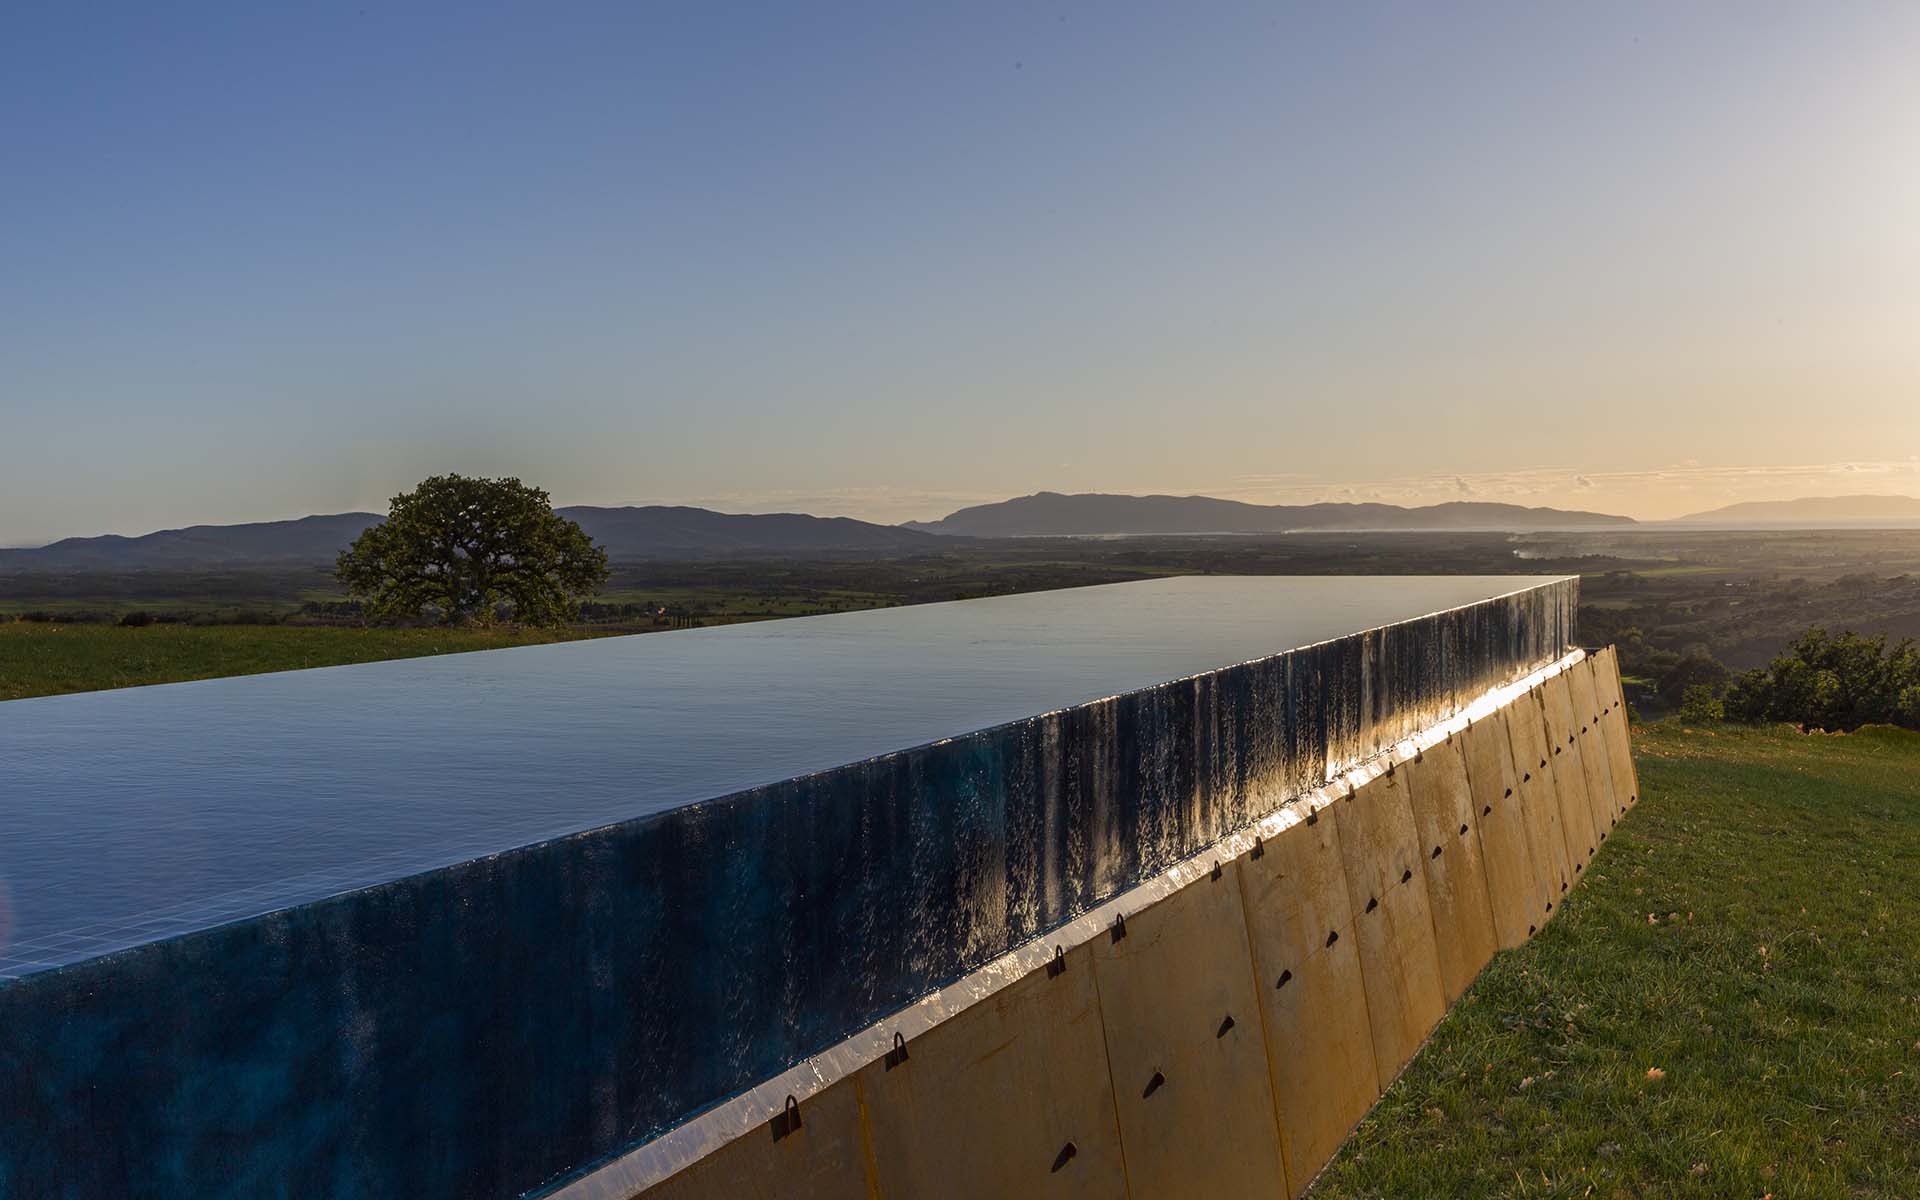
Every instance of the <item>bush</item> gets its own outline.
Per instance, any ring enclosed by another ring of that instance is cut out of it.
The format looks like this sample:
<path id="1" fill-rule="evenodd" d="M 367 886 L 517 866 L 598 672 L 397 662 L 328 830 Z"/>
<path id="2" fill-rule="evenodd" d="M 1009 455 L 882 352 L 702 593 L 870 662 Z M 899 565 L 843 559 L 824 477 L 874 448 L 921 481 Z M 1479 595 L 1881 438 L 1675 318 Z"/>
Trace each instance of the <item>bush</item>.
<path id="1" fill-rule="evenodd" d="M 1728 716 L 1741 721 L 1787 721 L 1809 728 L 1852 730 L 1869 723 L 1889 723 L 1920 729 L 1920 652 L 1909 639 L 1888 650 L 1884 640 L 1845 633 L 1836 636 L 1816 627 L 1805 632 L 1768 666 L 1744 673 L 1728 689 L 1724 706 Z"/>
<path id="2" fill-rule="evenodd" d="M 155 620 L 152 614 L 143 610 L 136 610 L 122 615 L 118 622 L 121 627 L 136 628 L 151 626 Z"/>
<path id="3" fill-rule="evenodd" d="M 1726 711 L 1720 695 L 1712 686 L 1704 684 L 1693 684 L 1685 689 L 1678 715 L 1683 722 L 1690 723 L 1718 722 L 1725 719 Z"/>
<path id="4" fill-rule="evenodd" d="M 35 623 L 68 624 L 114 624 L 118 619 L 114 613 L 92 610 L 79 610 L 61 611 L 33 610 L 21 614 L 20 620 Z"/>
<path id="5" fill-rule="evenodd" d="M 1686 696 L 1696 687 L 1705 686 L 1717 696 L 1725 686 L 1730 674 L 1727 668 L 1715 659 L 1704 645 L 1694 645 L 1666 668 L 1658 683 L 1658 695 L 1670 707 L 1682 705 Z"/>
<path id="6" fill-rule="evenodd" d="M 1771 669 L 1759 668 L 1745 672 L 1730 685 L 1725 695 L 1723 705 L 1727 719 L 1756 723 L 1766 720 L 1773 707 L 1775 692 Z"/>

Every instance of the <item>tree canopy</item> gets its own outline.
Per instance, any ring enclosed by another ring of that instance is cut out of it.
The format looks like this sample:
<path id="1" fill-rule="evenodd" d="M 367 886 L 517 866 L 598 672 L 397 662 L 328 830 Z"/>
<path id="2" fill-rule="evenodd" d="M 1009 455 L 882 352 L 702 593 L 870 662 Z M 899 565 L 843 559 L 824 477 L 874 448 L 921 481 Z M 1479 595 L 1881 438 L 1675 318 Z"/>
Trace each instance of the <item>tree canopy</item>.
<path id="1" fill-rule="evenodd" d="M 607 555 L 577 525 L 553 512 L 548 493 L 513 478 L 488 479 L 449 474 L 426 479 L 412 491 L 392 498 L 388 519 L 367 529 L 337 560 L 336 576 L 363 604 L 367 619 L 379 622 L 425 619 L 456 623 L 504 618 L 530 625 L 555 625 L 572 618 L 580 600 L 592 594 L 608 577 Z"/>
<path id="2" fill-rule="evenodd" d="M 1920 649 L 1910 639 L 1888 647 L 1885 638 L 1843 633 L 1836 636 L 1816 627 L 1805 632 L 1768 666 L 1744 673 L 1727 691 L 1724 706 L 1727 717 L 1751 721 L 1789 721 L 1813 728 L 1850 731 L 1868 723 L 1889 723 L 1920 729 Z"/>

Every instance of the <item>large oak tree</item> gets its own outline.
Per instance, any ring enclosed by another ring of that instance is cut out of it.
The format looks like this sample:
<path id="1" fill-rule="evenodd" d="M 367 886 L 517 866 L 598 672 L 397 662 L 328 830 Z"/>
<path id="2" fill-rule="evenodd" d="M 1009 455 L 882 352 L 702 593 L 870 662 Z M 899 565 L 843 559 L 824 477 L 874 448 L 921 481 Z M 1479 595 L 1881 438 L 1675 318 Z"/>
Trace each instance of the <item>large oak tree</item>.
<path id="1" fill-rule="evenodd" d="M 337 560 L 336 577 L 363 603 L 368 620 L 387 622 L 431 618 L 450 623 L 492 619 L 498 615 L 524 624 L 553 626 L 576 615 L 579 600 L 593 593 L 608 577 L 607 555 L 575 523 L 554 513 L 547 492 L 512 478 L 488 479 L 451 474 L 431 477 L 410 492 L 393 498 L 387 520 L 366 530 Z"/>

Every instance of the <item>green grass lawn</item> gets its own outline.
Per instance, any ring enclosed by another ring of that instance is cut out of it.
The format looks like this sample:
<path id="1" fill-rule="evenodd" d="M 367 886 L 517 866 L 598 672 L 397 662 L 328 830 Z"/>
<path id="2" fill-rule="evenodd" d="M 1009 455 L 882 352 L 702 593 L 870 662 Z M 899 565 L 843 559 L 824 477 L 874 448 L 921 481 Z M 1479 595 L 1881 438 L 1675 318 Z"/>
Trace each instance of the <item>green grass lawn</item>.
<path id="1" fill-rule="evenodd" d="M 1842 737 L 1731 727 L 1688 730 L 1670 722 L 1635 730 L 1644 800 L 1619 825 L 1556 920 L 1532 943 L 1496 958 L 1331 1165 L 1312 1195 L 1370 1197 L 1920 1197 L 1920 734 L 1880 729 Z"/>
<path id="2" fill-rule="evenodd" d="M 520 629 L 367 629 L 335 627 L 158 625 L 141 628 L 0 621 L 0 701 L 42 695 L 439 654 L 573 639 L 591 634 L 580 629 L 549 632 Z"/>

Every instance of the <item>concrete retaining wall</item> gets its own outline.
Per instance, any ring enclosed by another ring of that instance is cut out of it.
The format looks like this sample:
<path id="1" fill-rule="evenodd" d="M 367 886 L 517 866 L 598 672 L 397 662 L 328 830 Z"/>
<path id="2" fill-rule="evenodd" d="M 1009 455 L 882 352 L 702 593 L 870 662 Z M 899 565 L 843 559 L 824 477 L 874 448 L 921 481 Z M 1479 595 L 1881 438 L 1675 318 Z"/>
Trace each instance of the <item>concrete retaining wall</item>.
<path id="1" fill-rule="evenodd" d="M 569 1200 L 811 1195 L 890 1197 L 1300 1195 L 1497 947 L 1512 947 L 1545 925 L 1600 838 L 1637 799 L 1615 657 L 1575 653 L 1430 727 L 1053 932 L 558 1192 Z"/>

